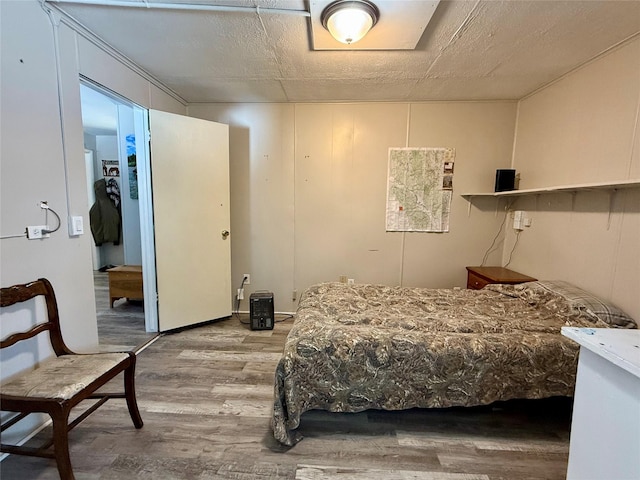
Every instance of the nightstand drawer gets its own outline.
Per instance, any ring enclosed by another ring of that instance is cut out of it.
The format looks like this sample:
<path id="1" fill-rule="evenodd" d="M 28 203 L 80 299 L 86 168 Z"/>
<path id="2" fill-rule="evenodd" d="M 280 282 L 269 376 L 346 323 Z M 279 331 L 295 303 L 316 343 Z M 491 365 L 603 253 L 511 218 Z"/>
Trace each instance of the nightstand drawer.
<path id="1" fill-rule="evenodd" d="M 491 283 L 490 281 L 474 274 L 472 272 L 468 272 L 467 289 L 481 289 L 488 284 Z"/>

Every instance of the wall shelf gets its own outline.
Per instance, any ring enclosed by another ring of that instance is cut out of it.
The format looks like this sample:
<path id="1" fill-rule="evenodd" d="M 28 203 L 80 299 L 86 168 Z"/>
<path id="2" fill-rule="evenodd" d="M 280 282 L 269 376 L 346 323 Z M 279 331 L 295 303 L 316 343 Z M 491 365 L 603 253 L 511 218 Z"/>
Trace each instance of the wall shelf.
<path id="1" fill-rule="evenodd" d="M 571 193 L 576 193 L 580 191 L 599 190 L 613 190 L 633 188 L 640 188 L 640 179 L 627 180 L 608 182 L 603 182 L 567 185 L 546 187 L 498 192 L 480 193 L 464 193 L 460 195 L 469 200 L 474 197 L 512 197 L 528 195 L 536 195 L 548 193 L 566 192 Z"/>
<path id="2" fill-rule="evenodd" d="M 609 215 L 607 225 L 607 230 L 609 230 L 615 197 L 618 190 L 625 189 L 640 188 L 640 179 L 618 181 L 589 183 L 568 185 L 546 187 L 498 192 L 482 193 L 465 193 L 460 195 L 468 201 L 468 208 L 467 215 L 470 216 L 471 208 L 471 204 L 474 197 L 492 197 L 496 198 L 505 197 L 516 197 L 530 195 L 535 195 L 564 192 L 573 194 L 572 210 L 573 210 L 575 201 L 575 194 L 582 191 L 588 191 L 603 190 L 609 192 Z M 499 210 L 496 204 L 496 213 Z"/>

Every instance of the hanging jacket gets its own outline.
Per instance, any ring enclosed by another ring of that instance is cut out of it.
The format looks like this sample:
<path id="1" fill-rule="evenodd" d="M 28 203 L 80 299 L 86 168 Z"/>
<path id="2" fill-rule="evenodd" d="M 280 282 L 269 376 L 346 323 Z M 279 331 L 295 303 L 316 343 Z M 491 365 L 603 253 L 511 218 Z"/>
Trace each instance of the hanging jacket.
<path id="1" fill-rule="evenodd" d="M 107 185 L 105 179 L 100 179 L 94 183 L 94 188 L 96 200 L 90 211 L 90 224 L 91 230 L 94 240 L 96 246 L 100 246 L 104 243 L 113 242 L 115 246 L 120 243 L 121 223 L 121 218 L 120 209 L 115 206 L 107 193 Z"/>

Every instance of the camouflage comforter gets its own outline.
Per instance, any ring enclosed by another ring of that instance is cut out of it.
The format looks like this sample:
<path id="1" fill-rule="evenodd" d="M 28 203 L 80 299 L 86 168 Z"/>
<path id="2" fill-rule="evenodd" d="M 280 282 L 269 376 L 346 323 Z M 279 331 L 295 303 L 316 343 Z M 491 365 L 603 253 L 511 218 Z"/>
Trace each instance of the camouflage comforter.
<path id="1" fill-rule="evenodd" d="M 336 412 L 354 412 L 370 409 L 400 410 L 416 407 L 438 407 L 479 405 L 515 398 L 538 398 L 573 394 L 579 346 L 560 335 L 560 326 L 607 327 L 605 323 L 584 317 L 560 296 L 528 285 L 490 285 L 481 290 L 453 289 L 434 289 L 327 283 L 310 287 L 303 296 L 276 372 L 274 408 L 272 426 L 275 438 L 284 445 L 293 445 L 302 438 L 296 429 L 304 412 L 315 408 Z"/>

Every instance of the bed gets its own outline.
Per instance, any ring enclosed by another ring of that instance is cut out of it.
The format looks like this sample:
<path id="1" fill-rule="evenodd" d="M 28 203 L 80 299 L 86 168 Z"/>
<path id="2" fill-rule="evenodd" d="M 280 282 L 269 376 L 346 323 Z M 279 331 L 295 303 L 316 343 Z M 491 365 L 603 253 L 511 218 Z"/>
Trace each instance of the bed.
<path id="1" fill-rule="evenodd" d="M 368 409 L 398 410 L 419 407 L 440 407 L 486 405 L 500 400 L 541 398 L 573 395 L 578 352 L 578 346 L 560 334 L 560 326 L 637 328 L 635 321 L 614 306 L 600 300 L 565 282 L 530 282 L 517 285 L 490 285 L 481 290 L 456 289 L 434 289 L 334 283 L 323 283 L 311 287 L 303 294 L 281 358 L 276 369 L 272 426 L 274 437 L 282 444 L 292 446 L 302 439 L 297 431 L 302 413 L 314 409 L 336 412 L 356 412 Z"/>

